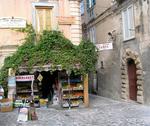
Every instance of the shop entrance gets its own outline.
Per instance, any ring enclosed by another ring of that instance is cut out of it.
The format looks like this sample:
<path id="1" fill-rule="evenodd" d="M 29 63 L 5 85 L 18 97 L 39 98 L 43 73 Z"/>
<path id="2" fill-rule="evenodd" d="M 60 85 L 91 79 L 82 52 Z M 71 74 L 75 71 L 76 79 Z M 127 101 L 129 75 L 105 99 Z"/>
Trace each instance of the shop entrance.
<path id="1" fill-rule="evenodd" d="M 49 72 L 51 71 L 43 71 L 39 74 L 41 74 L 43 78 L 41 82 L 41 90 L 42 98 L 45 98 L 43 99 L 50 97 L 51 97 L 52 94 L 53 96 L 53 91 L 54 93 L 53 88 L 54 81 L 53 78 L 53 74 Z"/>
<path id="2" fill-rule="evenodd" d="M 89 102 L 85 100 L 88 99 L 88 86 L 86 88 L 85 83 L 88 85 L 88 78 L 86 76 L 86 82 L 81 74 L 76 74 L 72 71 L 61 70 L 57 70 L 55 71 L 35 71 L 34 74 L 25 73 L 22 75 L 15 76 L 22 82 L 17 82 L 17 86 L 16 89 L 17 95 L 16 106 L 23 106 L 24 104 L 29 107 L 31 102 L 32 106 L 39 107 L 50 107 L 48 106 L 55 107 L 53 106 L 58 107 L 60 106 L 65 108 L 78 107 L 82 104 L 86 102 Z M 85 88 L 87 93 L 85 96 Z M 23 81 L 26 79 L 26 82 Z M 26 104 L 27 101 L 28 104 Z M 33 81 L 28 81 L 31 80 Z"/>
<path id="3" fill-rule="evenodd" d="M 42 77 L 41 82 L 38 82 L 39 91 L 40 95 L 41 98 L 46 99 L 48 98 L 49 101 L 53 101 L 52 100 L 54 93 L 54 91 L 58 89 L 58 71 L 50 72 L 52 71 L 41 71 L 43 72 L 38 72 L 37 77 L 37 81 L 39 76 L 40 76 Z"/>
<path id="4" fill-rule="evenodd" d="M 136 80 L 137 82 L 136 71 L 136 65 L 134 61 L 135 60 L 129 59 L 127 63 L 128 67 L 128 72 L 129 86 L 129 98 L 132 100 L 137 101 L 137 87 Z"/>

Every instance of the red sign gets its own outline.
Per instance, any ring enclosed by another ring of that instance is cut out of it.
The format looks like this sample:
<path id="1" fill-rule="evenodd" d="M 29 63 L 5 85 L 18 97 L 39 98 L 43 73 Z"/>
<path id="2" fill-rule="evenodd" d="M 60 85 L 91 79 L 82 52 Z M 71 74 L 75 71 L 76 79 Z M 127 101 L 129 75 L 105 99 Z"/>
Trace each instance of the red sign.
<path id="1" fill-rule="evenodd" d="M 19 75 L 21 76 L 16 76 L 16 81 L 33 81 L 34 79 L 34 75 Z"/>

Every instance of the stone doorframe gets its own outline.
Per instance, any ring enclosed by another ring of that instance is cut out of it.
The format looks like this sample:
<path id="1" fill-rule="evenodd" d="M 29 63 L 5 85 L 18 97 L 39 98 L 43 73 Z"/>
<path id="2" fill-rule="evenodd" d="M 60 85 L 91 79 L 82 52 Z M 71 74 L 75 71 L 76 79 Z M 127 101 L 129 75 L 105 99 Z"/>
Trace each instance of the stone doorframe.
<path id="1" fill-rule="evenodd" d="M 128 59 L 130 59 L 134 60 L 136 67 L 137 83 L 136 81 L 137 85 L 137 102 L 142 104 L 144 103 L 143 88 L 143 71 L 141 62 L 137 52 L 133 51 L 132 50 L 128 48 L 128 49 L 125 50 L 122 57 L 121 72 L 121 82 L 122 80 L 121 87 L 121 98 L 125 100 L 130 100 L 129 95 L 129 83 L 128 76 L 127 65 Z"/>

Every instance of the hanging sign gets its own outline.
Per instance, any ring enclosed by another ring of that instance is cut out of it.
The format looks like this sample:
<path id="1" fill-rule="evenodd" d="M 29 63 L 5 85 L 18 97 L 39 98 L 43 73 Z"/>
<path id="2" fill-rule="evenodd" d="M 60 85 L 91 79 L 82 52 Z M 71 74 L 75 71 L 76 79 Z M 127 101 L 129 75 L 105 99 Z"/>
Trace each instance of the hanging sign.
<path id="1" fill-rule="evenodd" d="M 41 82 L 43 78 L 43 77 L 40 73 L 39 76 L 36 78 Z"/>
<path id="2" fill-rule="evenodd" d="M 18 75 L 20 76 L 16 76 L 16 81 L 33 81 L 34 79 L 34 75 Z"/>
<path id="3" fill-rule="evenodd" d="M 21 18 L 0 18 L 0 28 L 25 28 L 26 26 L 26 20 L 25 20 Z"/>
<path id="4" fill-rule="evenodd" d="M 101 44 L 96 44 L 96 48 L 97 47 L 99 51 L 106 50 L 114 49 L 113 48 L 113 44 L 111 43 L 105 43 Z"/>

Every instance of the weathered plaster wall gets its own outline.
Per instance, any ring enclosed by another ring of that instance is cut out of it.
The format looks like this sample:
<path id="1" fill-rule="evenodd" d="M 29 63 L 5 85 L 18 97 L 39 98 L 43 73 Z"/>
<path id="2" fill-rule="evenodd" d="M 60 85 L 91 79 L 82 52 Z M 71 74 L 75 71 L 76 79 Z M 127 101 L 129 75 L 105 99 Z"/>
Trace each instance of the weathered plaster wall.
<path id="1" fill-rule="evenodd" d="M 35 29 L 35 19 L 36 21 L 35 14 L 35 6 L 43 6 L 45 5 L 52 6 L 52 30 L 59 30 L 63 32 L 65 36 L 73 42 L 73 44 L 79 45 L 82 35 L 81 28 L 80 4 L 79 0 L 1 0 L 0 7 L 0 18 L 7 17 L 12 17 L 17 18 L 17 17 L 25 19 L 29 24 L 31 23 Z M 21 45 L 24 42 L 23 39 L 26 36 L 22 33 L 20 33 L 10 29 L 0 29 L 0 66 L 1 66 L 4 60 L 4 58 L 16 51 L 17 47 Z M 65 24 L 63 25 L 58 23 L 58 18 L 60 17 L 74 17 L 74 22 L 71 24 Z"/>
<path id="2" fill-rule="evenodd" d="M 1 0 L 0 9 L 0 18 L 5 17 L 15 17 L 13 18 L 19 17 L 25 19 L 30 23 L 31 23 L 32 16 L 31 9 L 32 9 L 31 6 L 31 0 L 6 0 L 8 1 L 4 0 Z M 22 33 L 19 33 L 9 29 L 0 29 L 0 46 L 15 45 L 20 45 L 21 43 L 20 39 L 21 40 L 24 37 Z"/>
<path id="3" fill-rule="evenodd" d="M 111 6 L 111 1 L 109 0 L 97 0 L 96 3 L 96 7 L 95 5 L 94 11 L 96 15 L 97 16 L 104 12 L 105 10 Z"/>
<path id="4" fill-rule="evenodd" d="M 6 0 L 1 0 L 0 9 L 0 18 L 7 17 L 12 17 L 16 18 L 17 17 L 25 19 L 29 23 L 31 23 L 32 19 L 32 15 L 31 11 L 32 9 L 31 2 L 35 0 Z M 24 34 L 22 33 L 20 33 L 10 29 L 0 29 L 0 68 L 5 58 L 6 57 L 10 55 L 14 52 L 15 52 L 17 47 L 22 44 L 23 41 L 21 40 L 24 38 Z"/>
<path id="5" fill-rule="evenodd" d="M 97 63 L 98 77 L 98 93 L 99 95 L 115 99 L 120 99 L 121 89 L 121 84 L 120 86 L 121 80 L 120 71 L 121 71 L 119 66 L 120 62 L 120 45 L 119 34 L 120 26 L 119 21 L 120 23 L 120 15 L 114 14 L 110 11 L 105 18 L 100 18 L 96 25 L 96 33 L 97 43 L 104 43 L 109 42 L 110 37 L 107 33 L 111 32 L 114 38 L 113 41 L 113 49 L 111 50 L 104 50 L 99 52 L 98 65 Z M 103 68 L 101 68 L 101 62 L 103 62 Z"/>
<path id="6" fill-rule="evenodd" d="M 100 15 L 111 6 L 111 1 L 109 0 L 96 0 L 96 5 L 93 7 L 91 8 L 94 8 L 94 12 L 95 18 Z M 84 0 L 84 15 L 83 17 L 82 15 L 83 19 L 82 21 L 86 23 L 86 24 L 89 23 L 89 19 L 87 11 L 87 0 Z"/>
<path id="7" fill-rule="evenodd" d="M 143 25 L 142 29 L 140 33 L 140 43 L 139 48 L 140 48 L 142 64 L 143 68 L 144 80 L 144 100 L 145 104 L 149 104 L 150 106 L 150 5 L 149 0 L 145 0 L 147 1 L 139 1 L 139 3 L 138 3 L 140 7 L 141 12 L 140 14 L 142 19 L 143 16 L 143 20 L 140 20 L 141 27 Z"/>
<path id="8" fill-rule="evenodd" d="M 97 43 L 105 43 L 109 38 L 107 34 L 107 33 L 112 31 L 115 30 L 114 34 L 115 38 L 114 42 L 113 43 L 113 50 L 109 50 L 101 51 L 99 52 L 98 65 L 97 63 L 98 77 L 98 94 L 107 97 L 115 99 L 119 99 L 130 100 L 129 97 L 129 87 L 127 71 L 127 61 L 129 58 L 133 59 L 136 65 L 137 71 L 136 70 L 137 78 L 137 89 L 138 87 L 137 96 L 137 102 L 146 104 L 150 104 L 150 36 L 150 5 L 149 0 L 139 0 L 135 1 L 135 0 L 130 1 L 128 0 L 121 6 L 115 9 L 115 7 L 111 8 L 113 9 L 112 13 L 108 10 L 102 15 L 98 18 L 89 24 L 89 26 L 96 26 L 96 37 Z M 134 6 L 135 21 L 135 38 L 127 41 L 123 41 L 122 22 L 122 9 L 123 9 L 129 6 L 131 4 L 135 5 Z M 101 61 L 103 61 L 103 70 L 101 67 Z"/>
<path id="9" fill-rule="evenodd" d="M 150 53 L 149 49 L 150 45 L 150 35 L 149 28 L 150 30 L 150 25 L 149 18 L 150 20 L 149 13 L 150 15 L 149 4 L 149 0 L 143 1 L 144 0 L 139 0 L 134 3 L 135 24 L 135 32 L 136 34 L 135 39 L 129 41 L 123 42 L 122 48 L 121 52 L 124 52 L 125 49 L 130 49 L 131 51 L 136 53 L 136 57 L 138 57 L 138 61 L 137 70 L 138 75 L 137 76 L 137 82 L 138 88 L 137 101 L 141 103 L 148 104 L 150 104 L 150 94 L 149 89 L 150 91 L 150 84 L 149 86 L 150 80 L 150 68 L 149 70 L 150 64 L 149 62 L 150 58 L 149 59 Z M 134 53 L 132 56 L 132 59 L 134 59 L 133 57 Z"/>

